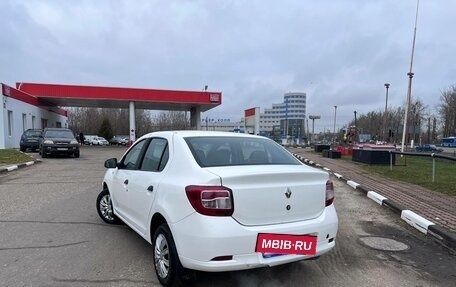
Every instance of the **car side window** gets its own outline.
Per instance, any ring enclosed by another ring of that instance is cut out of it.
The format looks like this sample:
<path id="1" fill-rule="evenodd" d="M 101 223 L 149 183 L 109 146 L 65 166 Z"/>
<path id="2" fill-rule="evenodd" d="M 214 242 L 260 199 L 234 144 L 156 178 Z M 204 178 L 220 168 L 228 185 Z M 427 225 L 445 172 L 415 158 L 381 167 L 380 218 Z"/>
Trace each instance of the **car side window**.
<path id="1" fill-rule="evenodd" d="M 144 155 L 144 158 L 142 163 L 141 170 L 158 172 L 163 170 L 167 162 L 169 157 L 168 146 L 167 140 L 160 138 L 154 138 L 150 143 Z"/>
<path id="2" fill-rule="evenodd" d="M 125 156 L 122 163 L 121 168 L 129 170 L 134 170 L 139 168 L 138 164 L 139 166 L 141 152 L 146 141 L 147 140 L 142 140 L 134 145 Z"/>

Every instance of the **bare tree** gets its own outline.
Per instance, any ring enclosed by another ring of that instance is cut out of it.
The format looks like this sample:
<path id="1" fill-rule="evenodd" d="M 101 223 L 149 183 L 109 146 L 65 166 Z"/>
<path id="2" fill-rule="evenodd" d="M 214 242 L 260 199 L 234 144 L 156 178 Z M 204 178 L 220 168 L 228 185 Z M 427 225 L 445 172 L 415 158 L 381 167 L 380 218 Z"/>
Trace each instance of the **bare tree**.
<path id="1" fill-rule="evenodd" d="M 442 132 L 444 137 L 451 136 L 455 136 L 456 134 L 456 85 L 454 85 L 441 92 L 440 103 L 438 107 L 439 114 L 442 125 Z"/>
<path id="2" fill-rule="evenodd" d="M 170 111 L 166 112 L 161 112 L 154 118 L 153 122 L 155 130 L 186 130 L 190 128 L 190 122 L 186 112 L 176 111 Z"/>
<path id="3" fill-rule="evenodd" d="M 381 135 L 383 114 L 381 111 L 372 111 L 365 114 L 358 115 L 356 126 L 357 128 L 358 134 L 370 134 L 372 140 L 377 140 L 380 135 Z M 354 120 L 348 125 L 353 126 L 355 125 Z"/>
<path id="4" fill-rule="evenodd" d="M 411 105 L 410 116 L 410 124 L 409 126 L 411 130 L 409 132 L 411 135 L 410 139 L 413 139 L 415 143 L 420 141 L 422 137 L 424 132 L 422 129 L 422 124 L 425 120 L 427 114 L 427 109 L 428 109 L 420 99 L 416 99 Z"/>
<path id="5" fill-rule="evenodd" d="M 81 132 L 85 134 L 96 134 L 99 128 L 101 121 L 101 117 L 99 116 L 99 112 L 97 108 L 91 108 L 73 107 L 68 109 L 68 116 L 69 126 L 74 132 L 79 133 Z"/>
<path id="6" fill-rule="evenodd" d="M 397 143 L 402 136 L 402 129 L 403 119 L 405 111 L 405 107 L 395 107 L 397 108 L 390 109 L 388 112 L 388 120 L 389 124 L 388 129 L 389 141 L 393 143 Z M 391 133 L 389 132 L 391 129 Z"/>
<path id="7" fill-rule="evenodd" d="M 112 135 L 129 135 L 129 113 L 128 109 L 100 108 L 85 108 L 77 107 L 75 108 L 68 108 L 69 112 L 69 125 L 76 133 L 93 134 L 99 133 L 103 121 L 105 120 L 109 122 L 111 126 Z M 190 122 L 186 112 L 174 111 L 160 112 L 157 117 L 152 117 L 150 110 L 137 109 L 135 112 L 136 136 L 138 137 L 150 132 L 158 130 L 185 130 L 190 128 Z"/>

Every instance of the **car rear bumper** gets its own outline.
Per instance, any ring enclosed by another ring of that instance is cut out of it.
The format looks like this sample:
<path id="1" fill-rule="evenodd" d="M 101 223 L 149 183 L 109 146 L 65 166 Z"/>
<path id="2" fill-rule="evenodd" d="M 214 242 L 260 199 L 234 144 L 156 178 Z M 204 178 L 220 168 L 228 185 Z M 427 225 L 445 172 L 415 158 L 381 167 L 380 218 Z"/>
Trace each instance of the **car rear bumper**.
<path id="1" fill-rule="evenodd" d="M 67 154 L 69 155 L 80 152 L 79 151 L 79 147 L 78 145 L 64 146 L 58 146 L 55 145 L 51 146 L 43 146 L 41 151 L 47 154 Z"/>
<path id="2" fill-rule="evenodd" d="M 318 218 L 298 222 L 260 226 L 243 226 L 230 217 L 208 217 L 195 213 L 181 221 L 170 225 L 182 265 L 186 268 L 203 271 L 229 271 L 249 269 L 267 266 L 274 266 L 317 257 L 331 250 L 335 245 L 335 239 L 338 227 L 338 220 L 335 208 L 331 204 Z M 255 251 L 258 233 L 287 234 L 301 235 L 308 234 L 318 235 L 316 255 L 284 255 L 268 258 L 263 258 L 263 254 Z M 228 260 L 212 260 L 221 256 L 233 256 Z"/>
<path id="3" fill-rule="evenodd" d="M 39 143 L 37 142 L 21 142 L 20 145 L 20 147 L 26 148 L 30 148 L 35 149 L 39 148 Z"/>

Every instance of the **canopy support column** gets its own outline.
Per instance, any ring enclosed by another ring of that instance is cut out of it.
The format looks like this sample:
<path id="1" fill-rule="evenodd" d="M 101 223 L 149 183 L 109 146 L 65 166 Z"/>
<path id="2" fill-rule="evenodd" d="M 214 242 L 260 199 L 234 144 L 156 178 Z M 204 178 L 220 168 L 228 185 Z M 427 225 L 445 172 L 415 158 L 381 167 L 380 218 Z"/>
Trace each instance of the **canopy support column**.
<path id="1" fill-rule="evenodd" d="M 197 106 L 190 108 L 190 125 L 192 130 L 201 130 L 201 107 Z"/>
<path id="2" fill-rule="evenodd" d="M 131 144 L 136 140 L 136 136 L 135 117 L 135 103 L 133 102 L 129 102 L 129 125 L 130 129 L 129 133 L 130 143 Z"/>

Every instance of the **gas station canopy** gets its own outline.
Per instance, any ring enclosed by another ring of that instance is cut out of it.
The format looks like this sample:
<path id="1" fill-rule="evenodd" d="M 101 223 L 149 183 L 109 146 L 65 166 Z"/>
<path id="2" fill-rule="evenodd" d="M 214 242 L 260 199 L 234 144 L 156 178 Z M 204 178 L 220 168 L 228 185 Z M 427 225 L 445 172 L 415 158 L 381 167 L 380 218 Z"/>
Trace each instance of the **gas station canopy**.
<path id="1" fill-rule="evenodd" d="M 132 88 L 112 87 L 69 85 L 32 83 L 26 83 L 20 82 L 16 84 L 16 88 L 50 104 L 63 107 L 87 107 L 110 108 L 129 108 L 129 103 L 134 102 L 136 109 L 189 111 L 193 109 L 203 112 L 215 107 L 221 104 L 221 92 L 197 91 L 186 91 Z"/>

